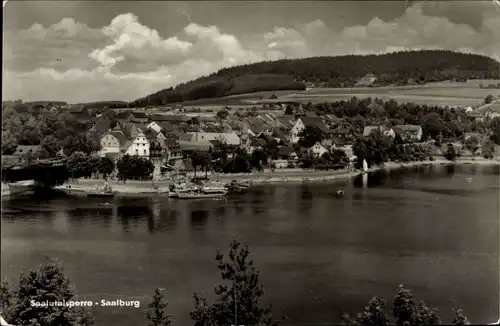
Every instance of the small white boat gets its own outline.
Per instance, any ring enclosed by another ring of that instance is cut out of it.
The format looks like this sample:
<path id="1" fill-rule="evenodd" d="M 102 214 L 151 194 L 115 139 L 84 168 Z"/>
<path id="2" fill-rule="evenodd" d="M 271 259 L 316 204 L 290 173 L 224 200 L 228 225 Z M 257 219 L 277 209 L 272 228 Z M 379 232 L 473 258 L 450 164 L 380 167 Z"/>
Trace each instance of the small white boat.
<path id="1" fill-rule="evenodd" d="M 368 172 L 368 164 L 365 158 L 363 161 L 363 172 L 366 173 Z"/>
<path id="2" fill-rule="evenodd" d="M 2 182 L 1 187 L 1 197 L 6 197 L 10 196 L 10 188 L 8 184 Z"/>
<path id="3" fill-rule="evenodd" d="M 2 197 L 4 196 L 11 195 L 18 195 L 28 193 L 34 190 L 35 182 L 34 180 L 22 180 L 24 181 L 20 181 L 12 183 L 6 184 L 7 185 L 2 184 Z M 4 191 L 7 193 L 4 195 Z"/>

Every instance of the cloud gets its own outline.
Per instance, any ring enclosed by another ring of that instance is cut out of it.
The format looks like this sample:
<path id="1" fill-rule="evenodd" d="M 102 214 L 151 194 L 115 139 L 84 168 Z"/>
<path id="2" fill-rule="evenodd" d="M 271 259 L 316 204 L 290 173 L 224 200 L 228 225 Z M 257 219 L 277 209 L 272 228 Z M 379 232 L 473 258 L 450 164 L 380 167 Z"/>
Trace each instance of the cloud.
<path id="1" fill-rule="evenodd" d="M 401 16 L 389 21 L 375 17 L 366 25 L 350 26 L 340 30 L 331 30 L 321 19 L 294 26 L 276 26 L 265 33 L 257 35 L 234 35 L 214 25 L 202 25 L 192 22 L 181 30 L 166 36 L 140 22 L 132 13 L 118 15 L 107 26 L 93 28 L 69 18 L 47 27 L 35 23 L 30 28 L 16 32 L 5 31 L 4 36 L 4 80 L 3 95 L 5 99 L 44 100 L 65 100 L 69 102 L 108 100 L 132 100 L 167 87 L 205 75 L 227 66 L 250 63 L 256 61 L 329 55 L 380 53 L 412 49 L 442 48 L 484 54 L 500 60 L 500 20 L 493 7 L 483 10 L 479 26 L 454 22 L 436 13 L 429 14 L 428 4 L 415 3 Z M 444 6 L 441 11 L 453 10 Z"/>
<path id="2" fill-rule="evenodd" d="M 186 55 L 192 46 L 190 42 L 180 40 L 178 37 L 170 37 L 166 39 L 162 39 L 156 30 L 154 30 L 140 23 L 135 15 L 129 14 L 120 15 L 113 19 L 110 24 L 102 29 L 103 34 L 112 39 L 113 43 L 108 45 L 103 48 L 92 51 L 89 56 L 100 64 L 105 67 L 115 67 L 116 71 L 123 72 L 147 71 L 156 69 L 159 66 L 178 64 L 186 59 Z"/>

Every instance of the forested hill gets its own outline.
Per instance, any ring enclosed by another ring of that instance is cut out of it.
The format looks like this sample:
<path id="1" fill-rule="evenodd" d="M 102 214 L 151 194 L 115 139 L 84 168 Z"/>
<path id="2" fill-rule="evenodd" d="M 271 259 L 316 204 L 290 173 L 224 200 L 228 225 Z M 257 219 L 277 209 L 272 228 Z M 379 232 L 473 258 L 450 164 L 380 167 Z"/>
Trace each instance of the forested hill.
<path id="1" fill-rule="evenodd" d="M 423 83 L 456 79 L 460 80 L 471 79 L 499 79 L 500 65 L 496 60 L 485 56 L 442 50 L 423 50 L 399 52 L 379 55 L 353 55 L 333 57 L 317 57 L 302 59 L 287 59 L 275 61 L 267 61 L 222 69 L 210 76 L 202 77 L 176 87 L 162 90 L 130 103 L 137 106 L 158 105 L 195 100 L 203 98 L 214 98 L 250 92 L 296 89 L 302 89 L 306 87 L 304 82 L 320 83 L 325 87 L 354 87 L 362 77 L 368 74 L 373 74 L 377 79 L 372 86 L 403 85 L 410 83 Z"/>

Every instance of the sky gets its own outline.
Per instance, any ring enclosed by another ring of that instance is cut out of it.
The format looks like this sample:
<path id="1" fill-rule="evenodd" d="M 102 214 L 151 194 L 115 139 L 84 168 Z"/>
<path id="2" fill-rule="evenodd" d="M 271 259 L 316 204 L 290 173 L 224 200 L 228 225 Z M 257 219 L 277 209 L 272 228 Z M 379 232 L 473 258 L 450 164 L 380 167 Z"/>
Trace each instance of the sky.
<path id="1" fill-rule="evenodd" d="M 402 0 L 390 1 L 203 1 L 47 1 L 8 0 L 3 9 L 3 99 L 28 101 L 43 100 L 58 100 L 70 103 L 116 100 L 130 101 L 213 72 L 225 67 L 267 60 L 353 54 L 381 53 L 415 49 L 446 49 L 487 55 L 500 61 L 500 5 L 492 1 L 451 1 L 447 0 L 407 1 Z"/>

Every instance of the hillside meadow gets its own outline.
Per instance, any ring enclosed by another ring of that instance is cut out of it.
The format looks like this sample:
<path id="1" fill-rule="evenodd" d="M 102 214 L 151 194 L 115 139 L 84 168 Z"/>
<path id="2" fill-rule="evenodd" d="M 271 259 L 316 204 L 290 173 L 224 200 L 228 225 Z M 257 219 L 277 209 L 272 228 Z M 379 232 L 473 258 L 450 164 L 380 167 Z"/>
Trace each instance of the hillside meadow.
<path id="1" fill-rule="evenodd" d="M 314 88 L 307 91 L 271 91 L 243 94 L 208 100 L 201 100 L 183 103 L 187 105 L 197 105 L 202 106 L 206 105 L 217 106 L 246 105 L 253 105 L 292 101 L 305 103 L 310 102 L 314 103 L 332 101 L 347 100 L 354 96 L 361 98 L 368 97 L 377 97 L 385 100 L 393 99 L 399 102 L 413 102 L 417 104 L 423 104 L 443 106 L 451 106 L 460 105 L 469 106 L 480 105 L 489 93 L 496 97 L 500 96 L 500 89 L 481 89 L 479 85 L 499 84 L 500 80 L 471 80 L 463 83 L 447 82 L 428 83 L 422 86 L 396 86 L 374 87 L 344 88 Z M 269 99 L 274 93 L 278 99 Z"/>

